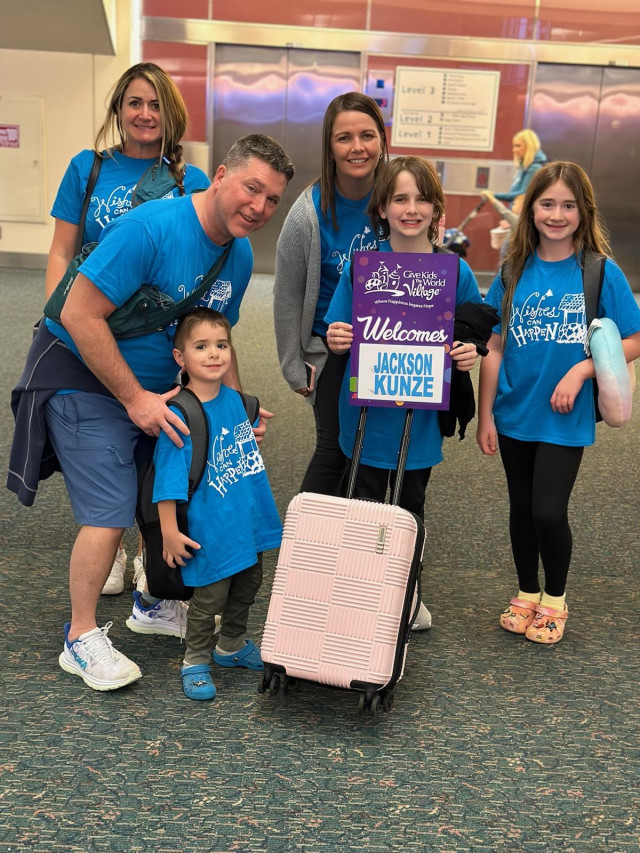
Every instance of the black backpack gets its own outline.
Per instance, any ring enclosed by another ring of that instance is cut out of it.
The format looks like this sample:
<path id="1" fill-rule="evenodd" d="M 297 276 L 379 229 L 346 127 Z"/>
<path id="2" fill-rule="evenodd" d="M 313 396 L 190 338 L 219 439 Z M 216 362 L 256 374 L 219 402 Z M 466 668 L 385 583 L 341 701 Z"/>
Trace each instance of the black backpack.
<path id="1" fill-rule="evenodd" d="M 162 536 L 157 505 L 152 501 L 155 478 L 155 469 L 152 457 L 140 470 L 138 480 L 138 494 L 136 512 L 136 520 L 145 543 L 145 570 L 149 592 L 152 596 L 174 600 L 189 600 L 193 594 L 193 587 L 185 586 L 180 568 L 171 568 L 163 558 Z M 190 390 L 183 388 L 168 404 L 179 410 L 189 428 L 192 445 L 192 456 L 189 474 L 188 501 L 177 503 L 176 508 L 178 528 L 185 535 L 189 535 L 187 515 L 188 504 L 201 481 L 205 471 L 209 445 L 209 434 L 208 423 L 202 403 Z M 239 392 L 249 420 L 253 426 L 259 412 L 258 398 Z"/>

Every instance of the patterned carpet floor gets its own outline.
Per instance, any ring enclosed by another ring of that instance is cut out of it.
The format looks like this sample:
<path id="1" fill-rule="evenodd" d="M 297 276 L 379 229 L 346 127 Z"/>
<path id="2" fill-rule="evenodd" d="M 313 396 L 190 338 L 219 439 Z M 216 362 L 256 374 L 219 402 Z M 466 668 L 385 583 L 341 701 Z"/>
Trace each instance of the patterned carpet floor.
<path id="1" fill-rule="evenodd" d="M 575 551 L 568 591 L 570 616 L 564 642 L 548 649 L 501 631 L 497 617 L 516 588 L 508 541 L 505 483 L 499 459 L 483 459 L 475 444 L 473 423 L 465 441 L 447 440 L 444 463 L 435 470 L 427 498 L 426 600 L 434 616 L 433 629 L 413 638 L 392 713 L 375 718 L 359 715 L 355 695 L 304 684 L 299 693 L 259 696 L 255 672 L 218 669 L 214 674 L 219 693 L 214 703 L 194 703 L 183 696 L 178 675 L 184 649 L 177 638 L 133 635 L 124 624 L 131 607 L 131 561 L 137 540 L 133 530 L 125 535 L 129 561 L 125 594 L 100 600 L 99 623 L 113 622 L 110 635 L 119 649 L 139 663 L 145 676 L 129 688 L 101 695 L 58 668 L 63 623 L 68 619 L 67 558 L 76 530 L 59 474 L 41 485 L 34 507 L 25 510 L 6 489 L 0 501 L 0 650 L 2 693 L 0 716 L 0 851 L 176 853 L 391 853 L 638 853 L 640 849 L 640 694 L 639 561 L 640 411 L 631 424 L 620 431 L 598 426 L 598 444 L 586 452 L 571 506 Z M 235 335 L 244 387 L 275 413 L 263 452 L 280 511 L 296 493 L 312 448 L 312 416 L 306 403 L 292 394 L 280 377 L 273 338 L 270 277 L 255 276 Z M 12 430 L 9 393 L 19 373 L 42 302 L 43 275 L 35 272 L 0 270 L 1 336 L 3 342 L 0 450 L 5 470 Z M 251 617 L 251 635 L 259 641 L 275 562 L 273 552 L 266 557 L 266 579 Z"/>

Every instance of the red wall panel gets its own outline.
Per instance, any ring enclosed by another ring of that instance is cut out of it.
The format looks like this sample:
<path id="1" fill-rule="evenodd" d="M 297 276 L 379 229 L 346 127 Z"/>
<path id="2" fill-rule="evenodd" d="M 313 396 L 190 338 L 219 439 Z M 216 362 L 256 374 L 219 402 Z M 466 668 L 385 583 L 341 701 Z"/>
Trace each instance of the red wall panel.
<path id="1" fill-rule="evenodd" d="M 548 40 L 586 43 L 593 42 L 610 42 L 616 44 L 631 44 L 640 45 L 640 5 L 637 0 L 613 0 L 605 4 L 586 3 L 582 0 L 541 0 L 539 15 L 539 40 Z"/>
<path id="2" fill-rule="evenodd" d="M 486 3 L 481 0 L 464 0 L 460 2 L 450 3 L 435 0 L 372 0 L 371 29 L 394 32 L 419 33 L 465 37 L 531 39 L 533 34 L 535 0 L 507 0 L 503 2 Z"/>
<path id="3" fill-rule="evenodd" d="M 280 2 L 264 2 L 264 0 L 246 0 L 239 4 L 233 0 L 214 0 L 212 18 L 218 20 L 301 26 L 310 26 L 332 28 L 366 29 L 367 0 L 300 0 Z"/>
<path id="4" fill-rule="evenodd" d="M 213 0 L 211 16 L 212 20 L 231 21 L 242 23 L 257 23 L 334 28 L 366 29 L 367 0 L 307 0 L 264 2 L 264 0 L 245 0 L 241 4 L 231 0 Z M 143 14 L 149 16 L 191 18 L 208 18 L 208 0 L 165 0 L 144 0 Z"/>
<path id="5" fill-rule="evenodd" d="M 592 42 L 608 42 L 622 44 L 640 44 L 640 34 L 638 0 L 612 0 L 605 4 L 589 0 L 540 0 L 536 16 L 536 0 L 496 0 L 486 3 L 481 0 L 463 0 L 454 4 L 435 0 L 372 0 L 370 30 L 398 33 L 418 33 L 456 37 L 483 38 L 532 39 L 585 43 Z M 334 28 L 365 29 L 367 20 L 367 0 L 298 0 L 294 3 L 289 0 L 275 0 L 267 4 L 262 0 L 247 0 L 239 5 L 232 0 L 212 0 L 211 18 L 215 20 Z M 143 16 L 204 19 L 209 17 L 209 0 L 143 0 Z"/>
<path id="6" fill-rule="evenodd" d="M 206 141 L 206 114 L 207 46 L 145 41 L 142 45 L 142 53 L 144 61 L 152 61 L 159 65 L 173 78 L 185 101 L 189 116 L 189 124 L 184 138 L 188 141 Z"/>
<path id="7" fill-rule="evenodd" d="M 143 0 L 142 12 L 144 16 L 149 16 L 182 18 L 202 18 L 206 19 L 208 16 L 208 0 L 179 0 L 179 3 L 174 0 Z"/>

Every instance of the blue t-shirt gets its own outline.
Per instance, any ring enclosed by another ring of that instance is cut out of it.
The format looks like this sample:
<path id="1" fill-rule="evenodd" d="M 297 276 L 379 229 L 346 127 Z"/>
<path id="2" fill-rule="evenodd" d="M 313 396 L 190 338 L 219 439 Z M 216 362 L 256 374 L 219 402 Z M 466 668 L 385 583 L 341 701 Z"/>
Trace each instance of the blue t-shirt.
<path id="1" fill-rule="evenodd" d="M 142 284 L 151 285 L 168 294 L 176 301 L 183 299 L 195 289 L 225 249 L 209 240 L 199 221 L 190 195 L 175 199 L 148 201 L 107 226 L 103 231 L 98 245 L 81 267 L 81 272 L 117 307 L 125 303 Z M 174 325 L 165 330 L 144 336 L 117 340 L 120 352 L 144 389 L 159 393 L 167 391 L 178 372 L 172 354 Z M 252 273 L 253 257 L 249 239 L 241 238 L 234 241 L 229 255 L 217 279 L 198 303 L 222 312 L 233 326 L 238 321 L 240 305 Z M 47 327 L 77 353 L 77 348 L 62 326 L 47 319 Z"/>
<path id="2" fill-rule="evenodd" d="M 586 358 L 584 347 L 587 329 L 582 273 L 576 254 L 562 261 L 550 262 L 541 260 L 535 252 L 528 260 L 515 290 L 509 325 L 508 337 L 499 372 L 497 392 L 493 412 L 498 433 L 523 441 L 538 441 L 567 446 L 588 446 L 595 442 L 595 415 L 592 380 L 585 381 L 570 413 L 563 414 L 552 411 L 550 400 L 557 384 L 571 367 Z M 597 317 L 610 317 L 616 323 L 623 338 L 640 331 L 640 311 L 627 281 L 619 267 L 607 258 Z M 504 289 L 498 274 L 485 300 L 500 312 Z M 493 331 L 501 333 L 499 324 Z"/>
<path id="3" fill-rule="evenodd" d="M 361 462 L 372 467 L 394 470 L 397 466 L 398 454 L 405 417 L 405 410 L 400 407 L 372 407 L 368 411 Z M 442 442 L 437 411 L 415 408 L 414 413 L 406 470 L 428 468 L 442 461 Z M 350 359 L 341 386 L 339 405 L 340 430 L 339 441 L 342 451 L 348 458 L 352 457 L 360 407 L 349 403 Z M 334 322 L 352 323 L 352 297 L 353 291 L 349 263 L 344 269 L 326 317 L 327 324 Z M 467 302 L 481 303 L 482 299 L 472 271 L 462 258 L 459 265 L 459 276 L 456 293 L 456 304 Z M 387 240 L 380 243 L 380 251 L 392 251 Z"/>
<path id="4" fill-rule="evenodd" d="M 319 223 L 321 246 L 321 275 L 320 288 L 313 328 L 313 333 L 320 336 L 326 336 L 327 325 L 324 319 L 341 274 L 354 251 L 376 250 L 378 244 L 368 216 L 365 212 L 368 206 L 371 193 L 362 199 L 355 201 L 345 198 L 335 189 L 335 205 L 338 230 L 334 230 L 330 210 L 325 218 L 320 209 L 320 187 L 317 183 L 312 189 L 312 197 Z"/>
<path id="5" fill-rule="evenodd" d="M 259 450 L 240 397 L 234 390 L 221 386 L 218 397 L 203 404 L 209 425 L 210 443 L 205 473 L 189 504 L 188 511 L 189 536 L 202 546 L 182 570 L 184 584 L 191 586 L 204 586 L 237 573 L 255 564 L 261 551 L 280 547 L 282 527 Z M 165 500 L 186 501 L 192 452 L 191 439 L 186 435 L 183 448 L 179 448 L 162 432 L 156 446 L 154 461 L 156 471 L 153 495 L 153 502 Z"/>
<path id="6" fill-rule="evenodd" d="M 83 242 L 97 242 L 104 227 L 130 210 L 133 190 L 144 173 L 157 162 L 157 157 L 146 159 L 132 158 L 115 151 L 112 157 L 108 156 L 103 159 L 95 186 L 92 192 L 84 227 Z M 79 224 L 85 194 L 94 159 L 94 151 L 84 150 L 72 158 L 63 177 L 51 212 L 52 216 L 75 225 Z M 196 190 L 205 189 L 211 184 L 206 174 L 194 165 L 187 165 L 184 180 L 185 193 L 189 194 Z M 178 197 L 179 192 L 176 186 L 166 197 Z"/>

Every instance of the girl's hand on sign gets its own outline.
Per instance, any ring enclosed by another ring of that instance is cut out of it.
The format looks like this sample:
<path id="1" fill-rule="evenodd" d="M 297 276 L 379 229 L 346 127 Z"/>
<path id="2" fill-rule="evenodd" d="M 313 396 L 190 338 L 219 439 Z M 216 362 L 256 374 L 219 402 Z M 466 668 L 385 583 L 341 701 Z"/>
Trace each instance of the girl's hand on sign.
<path id="1" fill-rule="evenodd" d="M 353 339 L 353 326 L 349 324 L 340 322 L 335 322 L 329 325 L 327 333 L 327 343 L 330 350 L 336 354 L 342 354 L 346 352 L 350 349 Z"/>
<path id="2" fill-rule="evenodd" d="M 475 344 L 471 343 L 463 343 L 455 341 L 451 353 L 451 357 L 455 364 L 457 370 L 464 371 L 470 371 L 473 367 L 478 356 L 477 350 Z"/>

